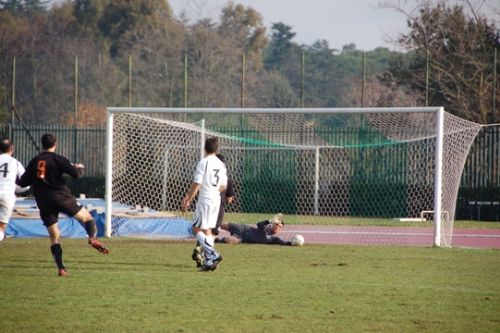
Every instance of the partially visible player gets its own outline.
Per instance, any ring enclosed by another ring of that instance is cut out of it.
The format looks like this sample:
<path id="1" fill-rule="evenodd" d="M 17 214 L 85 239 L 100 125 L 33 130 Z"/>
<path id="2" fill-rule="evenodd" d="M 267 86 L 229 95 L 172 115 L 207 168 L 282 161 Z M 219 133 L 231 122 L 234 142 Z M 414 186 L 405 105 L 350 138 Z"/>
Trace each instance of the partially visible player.
<path id="1" fill-rule="evenodd" d="M 212 231 L 213 235 L 218 235 L 223 223 L 226 205 L 233 203 L 235 196 L 234 186 L 234 182 L 228 174 L 227 179 L 227 185 L 224 191 L 221 192 L 221 200 L 219 212 L 217 220 L 216 227 Z M 215 155 L 225 164 L 226 164 L 224 156 L 220 154 Z M 227 171 L 227 165 L 226 168 Z"/>
<path id="2" fill-rule="evenodd" d="M 0 242 L 4 239 L 6 227 L 12 215 L 16 199 L 16 180 L 20 178 L 25 171 L 25 169 L 19 161 L 13 157 L 14 147 L 11 141 L 7 139 L 0 140 Z M 23 189 L 28 190 L 29 188 Z"/>
<path id="3" fill-rule="evenodd" d="M 206 155 L 197 165 L 194 175 L 194 179 L 189 190 L 184 197 L 181 204 L 181 211 L 185 212 L 196 195 L 199 192 L 192 228 L 193 233 L 203 250 L 203 253 L 205 258 L 200 268 L 203 271 L 215 270 L 223 259 L 222 255 L 216 251 L 212 234 L 211 229 L 216 226 L 220 206 L 221 198 L 220 192 L 224 191 L 227 185 L 227 172 L 224 164 L 216 155 L 219 148 L 219 140 L 215 137 L 210 137 L 205 142 L 205 151 Z"/>
<path id="4" fill-rule="evenodd" d="M 224 220 L 225 208 L 227 204 L 232 204 L 235 196 L 234 185 L 232 178 L 228 174 L 227 181 L 227 186 L 225 190 L 220 193 L 221 199 L 219 211 L 216 225 L 211 231 L 213 236 L 218 236 Z M 202 267 L 203 259 L 204 261 L 202 250 L 199 242 L 198 241 L 193 251 L 192 258 L 196 263 L 198 268 Z M 220 154 L 215 155 L 225 164 L 225 160 L 224 156 Z M 227 171 L 227 164 L 226 169 Z"/>
<path id="5" fill-rule="evenodd" d="M 49 133 L 45 133 L 41 139 L 43 152 L 31 160 L 28 165 L 26 171 L 17 184 L 23 187 L 32 185 L 34 191 L 34 195 L 39 209 L 41 218 L 48 231 L 51 242 L 51 252 L 58 268 L 58 272 L 59 276 L 67 276 L 68 274 L 63 262 L 63 251 L 60 242 L 60 232 L 58 226 L 58 216 L 60 212 L 73 217 L 83 224 L 88 236 L 88 244 L 104 255 L 110 253 L 106 246 L 96 239 L 97 230 L 95 222 L 89 212 L 76 199 L 71 193 L 66 185 L 62 174 L 67 174 L 73 178 L 78 178 L 81 174 L 84 167 L 82 164 L 71 164 L 68 159 L 61 155 L 55 154 L 56 146 L 56 137 Z"/>
<path id="6" fill-rule="evenodd" d="M 283 245 L 292 245 L 291 241 L 286 241 L 277 236 L 282 230 L 284 226 L 282 214 L 280 213 L 268 220 L 257 222 L 255 227 L 247 225 L 234 223 L 225 223 L 221 226 L 223 230 L 229 231 L 230 236 L 217 239 L 216 241 L 233 244 L 247 243 L 256 244 Z"/>

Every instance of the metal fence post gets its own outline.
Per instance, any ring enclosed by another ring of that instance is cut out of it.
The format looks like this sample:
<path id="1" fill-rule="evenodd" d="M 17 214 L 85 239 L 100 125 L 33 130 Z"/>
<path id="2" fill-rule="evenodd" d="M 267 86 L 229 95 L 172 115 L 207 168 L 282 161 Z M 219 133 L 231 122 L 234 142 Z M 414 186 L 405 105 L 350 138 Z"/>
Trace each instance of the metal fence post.
<path id="1" fill-rule="evenodd" d="M 13 138 L 13 128 L 15 121 L 15 109 L 14 111 L 15 103 L 15 99 L 16 71 L 16 59 L 15 55 L 13 59 L 12 70 L 12 80 L 11 107 L 11 115 L 9 133 L 9 138 L 12 142 Z"/>
<path id="2" fill-rule="evenodd" d="M 77 141 L 78 131 L 77 127 L 78 105 L 78 56 L 75 56 L 74 80 L 74 143 L 73 162 L 78 164 L 78 146 Z"/>

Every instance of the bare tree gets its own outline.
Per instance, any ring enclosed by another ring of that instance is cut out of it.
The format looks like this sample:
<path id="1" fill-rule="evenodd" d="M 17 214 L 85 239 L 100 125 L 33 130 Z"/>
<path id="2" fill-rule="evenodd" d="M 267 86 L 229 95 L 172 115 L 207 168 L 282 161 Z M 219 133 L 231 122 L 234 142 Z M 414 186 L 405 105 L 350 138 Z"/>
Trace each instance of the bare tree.
<path id="1" fill-rule="evenodd" d="M 421 91 L 426 89 L 426 58 L 430 59 L 429 83 L 430 91 L 430 104 L 444 106 L 452 113 L 477 122 L 487 123 L 492 112 L 492 102 L 493 98 L 499 99 L 499 91 L 493 96 L 493 80 L 495 69 L 493 65 L 494 49 L 499 47 L 498 31 L 493 20 L 480 12 L 485 1 L 472 3 L 470 0 L 456 1 L 452 4 L 445 0 L 434 1 L 428 0 L 417 0 L 417 6 L 411 9 L 407 9 L 407 1 L 386 2 L 383 6 L 396 10 L 407 17 L 409 32 L 401 34 L 397 42 L 409 52 L 415 52 L 419 54 L 413 66 L 413 75 L 405 78 L 406 83 Z M 402 78 L 398 73 L 394 73 L 396 77 Z"/>

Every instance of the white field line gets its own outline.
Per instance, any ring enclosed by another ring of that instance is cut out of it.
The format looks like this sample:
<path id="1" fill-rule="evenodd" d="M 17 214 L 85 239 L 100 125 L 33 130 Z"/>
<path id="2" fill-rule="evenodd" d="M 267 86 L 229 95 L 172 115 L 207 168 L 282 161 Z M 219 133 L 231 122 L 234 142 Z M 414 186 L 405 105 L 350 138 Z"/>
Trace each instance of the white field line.
<path id="1" fill-rule="evenodd" d="M 433 233 L 415 232 L 371 232 L 367 231 L 365 232 L 337 231 L 325 231 L 303 230 L 292 230 L 288 229 L 288 230 L 281 233 L 286 234 L 293 234 L 297 233 L 310 234 L 321 234 L 344 235 L 366 235 L 399 236 L 433 236 Z M 489 235 L 467 234 L 453 234 L 453 237 L 459 237 L 490 238 L 500 238 L 500 235 Z"/>

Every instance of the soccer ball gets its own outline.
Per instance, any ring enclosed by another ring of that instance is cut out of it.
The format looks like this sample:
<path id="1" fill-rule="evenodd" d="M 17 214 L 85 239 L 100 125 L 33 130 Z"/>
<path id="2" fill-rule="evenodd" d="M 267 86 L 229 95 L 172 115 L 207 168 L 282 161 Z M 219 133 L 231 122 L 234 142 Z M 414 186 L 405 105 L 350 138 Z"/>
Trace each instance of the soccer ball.
<path id="1" fill-rule="evenodd" d="M 294 246 L 303 246 L 304 242 L 304 237 L 302 235 L 298 234 L 294 236 L 293 236 L 291 240 L 291 245 Z"/>

